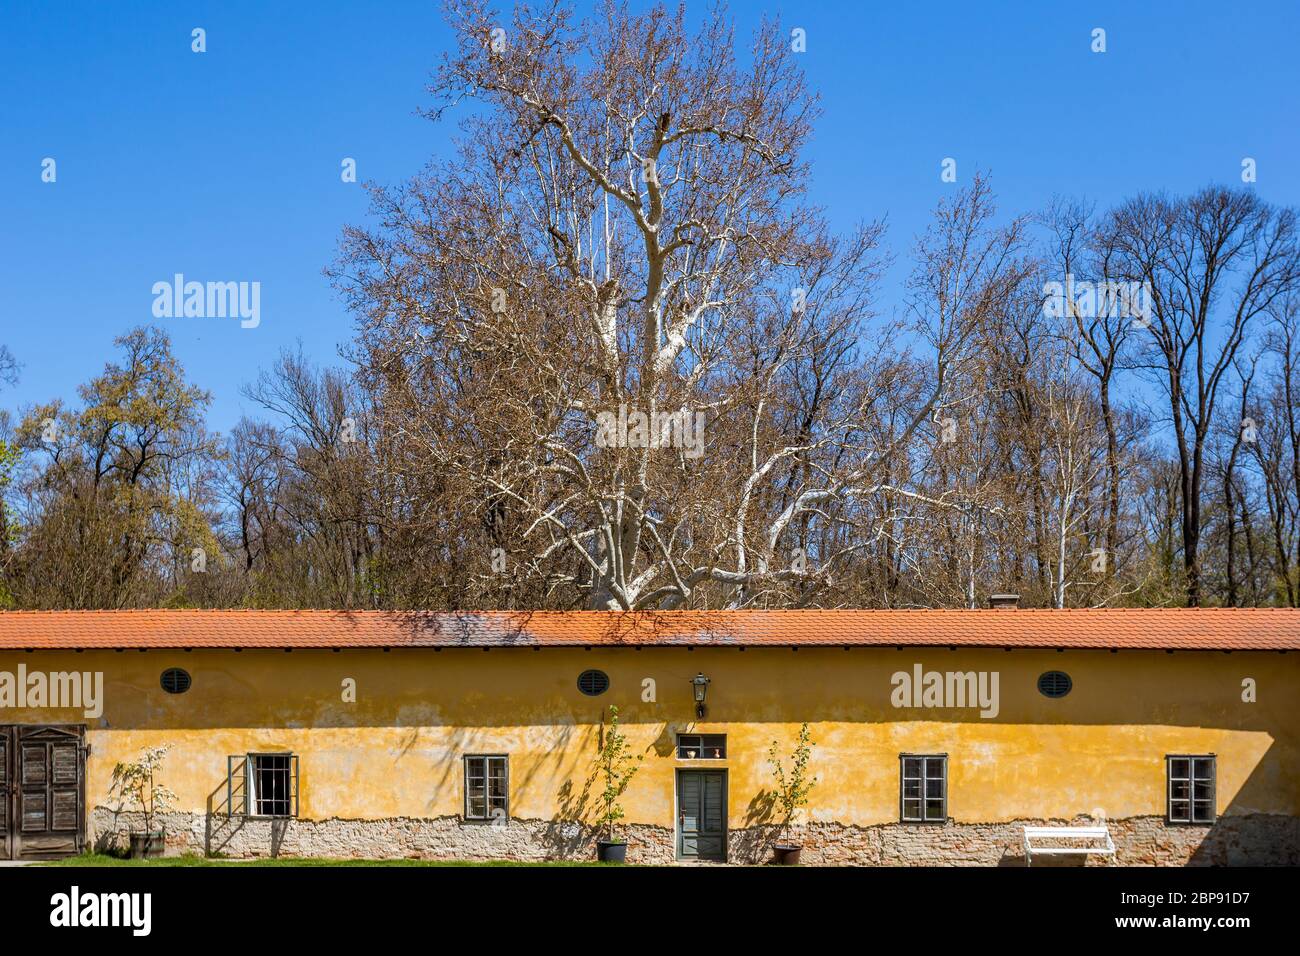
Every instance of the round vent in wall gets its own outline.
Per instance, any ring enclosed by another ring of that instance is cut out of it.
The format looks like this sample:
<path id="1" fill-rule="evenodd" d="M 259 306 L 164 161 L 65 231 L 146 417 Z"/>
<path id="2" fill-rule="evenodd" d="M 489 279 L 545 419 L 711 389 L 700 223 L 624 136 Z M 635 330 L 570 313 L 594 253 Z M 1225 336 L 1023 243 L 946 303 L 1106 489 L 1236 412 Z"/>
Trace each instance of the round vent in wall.
<path id="1" fill-rule="evenodd" d="M 607 674 L 599 670 L 591 669 L 585 671 L 580 674 L 577 682 L 579 690 L 584 694 L 590 696 L 598 696 L 608 690 L 610 681 Z"/>
<path id="2" fill-rule="evenodd" d="M 1038 679 L 1038 691 L 1048 698 L 1061 698 L 1067 695 L 1072 689 L 1072 680 L 1067 673 L 1060 671 L 1049 671 L 1042 674 Z"/>
<path id="3" fill-rule="evenodd" d="M 169 668 L 162 672 L 160 683 L 162 688 L 169 694 L 182 694 L 189 690 L 192 682 L 190 674 L 182 668 Z"/>

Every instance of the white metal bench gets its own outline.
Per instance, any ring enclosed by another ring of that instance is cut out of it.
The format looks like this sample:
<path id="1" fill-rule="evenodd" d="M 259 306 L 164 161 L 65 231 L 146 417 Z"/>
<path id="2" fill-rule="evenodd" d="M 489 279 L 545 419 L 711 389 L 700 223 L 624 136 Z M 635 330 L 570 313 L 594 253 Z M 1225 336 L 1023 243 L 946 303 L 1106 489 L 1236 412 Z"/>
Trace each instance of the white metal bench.
<path id="1" fill-rule="evenodd" d="M 1032 866 L 1033 854 L 1049 855 L 1077 854 L 1115 856 L 1115 846 L 1106 826 L 1084 827 L 1027 827 L 1023 828 L 1023 842 L 1027 866 Z M 1045 845 L 1040 842 L 1046 840 L 1100 841 L 1100 846 L 1096 841 L 1091 845 Z"/>

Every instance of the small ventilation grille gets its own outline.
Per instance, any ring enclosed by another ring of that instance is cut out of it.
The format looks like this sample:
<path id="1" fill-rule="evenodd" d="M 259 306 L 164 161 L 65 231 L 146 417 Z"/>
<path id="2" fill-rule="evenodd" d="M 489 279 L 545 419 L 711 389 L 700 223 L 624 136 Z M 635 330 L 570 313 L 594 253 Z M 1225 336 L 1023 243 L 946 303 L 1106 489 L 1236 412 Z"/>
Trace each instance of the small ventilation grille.
<path id="1" fill-rule="evenodd" d="M 170 694 L 182 694 L 189 690 L 192 684 L 190 673 L 180 668 L 170 668 L 162 672 L 160 682 L 163 689 Z"/>
<path id="2" fill-rule="evenodd" d="M 1067 673 L 1060 671 L 1050 671 L 1042 674 L 1038 680 L 1038 691 L 1048 698 L 1060 698 L 1065 696 L 1072 690 L 1072 680 Z"/>
<path id="3" fill-rule="evenodd" d="M 584 694 L 590 696 L 597 696 L 603 694 L 609 687 L 609 678 L 603 671 L 592 669 L 584 671 L 580 674 L 577 682 L 579 690 Z"/>

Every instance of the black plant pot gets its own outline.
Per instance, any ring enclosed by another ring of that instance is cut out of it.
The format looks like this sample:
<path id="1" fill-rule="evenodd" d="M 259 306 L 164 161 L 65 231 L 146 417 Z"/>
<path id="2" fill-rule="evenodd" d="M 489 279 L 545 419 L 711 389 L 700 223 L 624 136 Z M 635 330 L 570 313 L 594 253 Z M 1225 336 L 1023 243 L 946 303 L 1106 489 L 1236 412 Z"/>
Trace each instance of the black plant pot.
<path id="1" fill-rule="evenodd" d="M 774 847 L 774 853 L 773 862 L 776 865 L 787 866 L 796 866 L 800 864 L 801 845 L 794 845 L 776 844 Z"/>
<path id="2" fill-rule="evenodd" d="M 626 855 L 628 845 L 626 841 L 608 841 L 600 840 L 598 844 L 598 860 L 601 862 L 622 864 L 626 862 Z"/>
<path id="3" fill-rule="evenodd" d="M 165 834 L 163 830 L 147 832 L 133 832 L 129 833 L 130 845 L 129 858 L 136 859 L 154 858 L 163 856 L 165 846 Z"/>

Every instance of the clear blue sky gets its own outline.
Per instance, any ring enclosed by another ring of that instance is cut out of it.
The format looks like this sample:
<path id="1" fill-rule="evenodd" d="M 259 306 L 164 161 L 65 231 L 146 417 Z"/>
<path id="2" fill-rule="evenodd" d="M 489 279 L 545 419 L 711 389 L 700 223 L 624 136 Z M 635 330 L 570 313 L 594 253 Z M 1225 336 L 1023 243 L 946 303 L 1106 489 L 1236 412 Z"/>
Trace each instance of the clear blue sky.
<path id="1" fill-rule="evenodd" d="M 340 161 L 354 156 L 361 180 L 395 183 L 449 150 L 455 127 L 417 117 L 429 71 L 450 40 L 435 2 L 95 2 L 7 0 L 0 15 L 0 336 L 24 365 L 20 386 L 0 392 L 4 408 L 72 394 L 112 354 L 111 339 L 137 324 L 156 322 L 169 330 L 192 379 L 215 394 L 211 426 L 225 431 L 248 408 L 238 389 L 295 339 L 318 361 L 333 362 L 352 325 L 320 271 L 332 259 L 342 225 L 365 220 L 362 188 L 340 182 Z M 1300 206 L 1299 4 L 1293 0 L 1254 2 L 1099 3 L 787 2 L 733 4 L 741 37 L 765 10 L 808 32 L 803 65 L 826 110 L 810 151 L 813 194 L 840 226 L 887 214 L 891 246 L 904 255 L 937 200 L 953 187 L 939 182 L 939 161 L 955 156 L 961 182 L 978 168 L 990 171 L 1004 212 L 1039 209 L 1056 193 L 1082 194 L 1106 204 L 1146 188 L 1186 191 L 1211 182 L 1239 184 L 1242 157 L 1258 160 L 1258 192 L 1271 201 Z M 261 282 L 261 325 L 243 330 L 235 319 L 153 319 L 151 285 L 180 272 L 193 279 Z M 192 28 L 207 30 L 207 53 L 190 52 Z M 1090 52 L 1092 28 L 1106 29 L 1107 53 Z M 41 183 L 43 158 L 57 160 L 57 183 Z"/>

